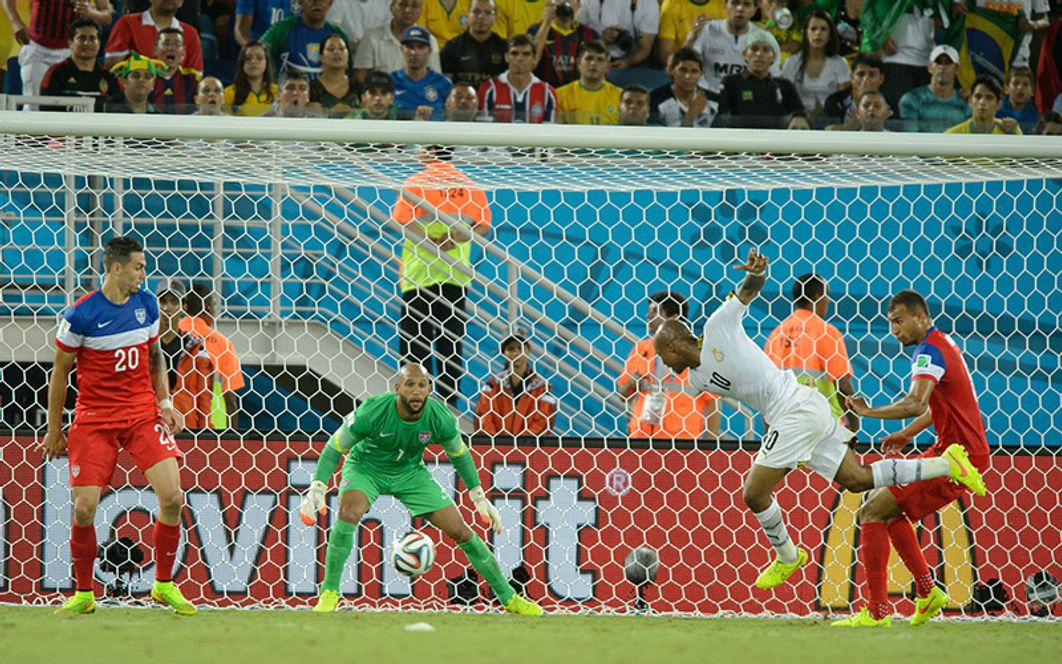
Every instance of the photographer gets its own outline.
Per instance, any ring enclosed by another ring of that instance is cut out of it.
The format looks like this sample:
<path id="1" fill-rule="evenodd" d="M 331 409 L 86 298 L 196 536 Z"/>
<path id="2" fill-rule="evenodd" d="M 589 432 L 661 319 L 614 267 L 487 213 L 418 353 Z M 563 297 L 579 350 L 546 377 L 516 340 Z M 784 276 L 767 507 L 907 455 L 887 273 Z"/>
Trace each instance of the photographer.
<path id="1" fill-rule="evenodd" d="M 599 33 L 609 50 L 612 69 L 617 69 L 646 66 L 651 54 L 660 23 L 660 8 L 658 0 L 584 0 L 578 19 Z"/>
<path id="2" fill-rule="evenodd" d="M 576 65 L 580 46 L 585 42 L 598 39 L 598 34 L 591 28 L 577 22 L 575 18 L 581 8 L 581 0 L 547 0 L 543 12 L 541 22 L 530 27 L 528 33 L 534 41 L 536 66 L 535 71 L 536 76 L 557 88 L 573 81 L 579 76 Z"/>

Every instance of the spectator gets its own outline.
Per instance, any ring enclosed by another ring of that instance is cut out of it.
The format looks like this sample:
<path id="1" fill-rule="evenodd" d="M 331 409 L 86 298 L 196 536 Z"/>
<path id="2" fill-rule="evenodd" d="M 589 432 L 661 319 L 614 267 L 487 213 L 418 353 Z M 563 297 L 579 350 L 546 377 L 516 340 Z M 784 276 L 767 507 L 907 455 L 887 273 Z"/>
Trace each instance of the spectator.
<path id="1" fill-rule="evenodd" d="M 76 18 L 85 18 L 101 26 L 111 25 L 113 9 L 108 0 L 79 0 L 75 2 L 70 0 L 31 0 L 30 26 L 23 22 L 16 0 L 4 0 L 3 5 L 15 40 L 21 47 L 18 51 L 18 60 L 22 84 L 22 95 L 35 96 L 40 95 L 41 83 L 51 66 L 67 59 L 70 54 L 70 26 Z"/>
<path id="2" fill-rule="evenodd" d="M 235 82 L 225 88 L 225 105 L 231 114 L 242 116 L 260 116 L 270 111 L 278 95 L 278 87 L 275 81 L 273 66 L 265 46 L 262 42 L 253 41 L 247 43 L 241 48 L 236 65 Z"/>
<path id="3" fill-rule="evenodd" d="M 579 79 L 556 90 L 560 122 L 568 124 L 594 124 L 613 125 L 619 123 L 619 109 L 621 89 L 607 81 L 609 57 L 607 47 L 599 40 L 587 41 L 581 46 L 577 63 Z"/>
<path id="4" fill-rule="evenodd" d="M 953 47 L 946 45 L 938 45 L 931 51 L 928 69 L 931 78 L 929 85 L 914 89 L 904 95 L 900 101 L 900 113 L 905 125 L 906 131 L 923 132 L 939 132 L 970 117 L 970 109 L 959 93 L 956 84 L 958 54 Z"/>
<path id="5" fill-rule="evenodd" d="M 258 41 L 275 24 L 293 15 L 291 0 L 237 0 L 235 8 L 235 15 L 234 36 L 238 45 L 242 48 L 252 41 Z M 337 6 L 365 4 L 359 2 L 347 3 L 339 2 Z"/>
<path id="6" fill-rule="evenodd" d="M 456 37 L 464 31 L 464 25 L 467 20 L 471 0 L 449 0 L 449 7 L 443 2 L 446 0 L 424 0 L 423 6 L 418 23 L 427 28 L 437 41 L 436 48 L 441 49 L 452 39 Z"/>
<path id="7" fill-rule="evenodd" d="M 352 53 L 356 53 L 358 46 L 363 39 L 366 32 L 386 25 L 391 19 L 391 13 L 387 3 L 383 0 L 344 0 L 339 2 L 334 2 L 326 16 L 327 20 L 341 27 L 349 39 L 349 47 Z"/>
<path id="8" fill-rule="evenodd" d="M 632 438 L 698 439 L 707 434 L 716 438 L 719 434 L 720 414 L 716 398 L 708 393 L 693 394 L 689 387 L 688 370 L 676 376 L 666 367 L 656 354 L 653 344 L 653 337 L 664 320 L 686 318 L 687 304 L 683 295 L 670 291 L 660 291 L 649 296 L 646 320 L 648 337 L 637 343 L 626 360 L 624 371 L 617 382 L 617 392 L 632 405 L 627 431 Z"/>
<path id="9" fill-rule="evenodd" d="M 746 41 L 751 34 L 766 32 L 751 25 L 750 21 L 756 10 L 752 0 L 725 0 L 726 19 L 709 20 L 704 16 L 700 16 L 694 20 L 692 29 L 684 45 L 692 48 L 701 55 L 704 70 L 700 86 L 714 93 L 718 93 L 723 79 L 730 74 L 740 73 L 746 71 L 745 60 Z M 781 70 L 774 63 L 770 73 L 776 76 Z M 775 62 L 780 58 L 780 49 L 776 47 Z"/>
<path id="10" fill-rule="evenodd" d="M 793 12 L 789 9 L 787 0 L 759 0 L 759 5 L 761 20 L 755 23 L 756 26 L 772 34 L 780 46 L 780 63 L 783 67 L 789 56 L 799 51 L 803 39 L 803 35 L 798 22 Z"/>
<path id="11" fill-rule="evenodd" d="M 479 107 L 476 89 L 471 83 L 458 80 L 452 87 L 445 103 L 445 113 L 447 121 L 468 122 L 475 121 Z"/>
<path id="12" fill-rule="evenodd" d="M 347 35 L 336 25 L 326 21 L 325 16 L 332 4 L 332 0 L 299 0 L 301 14 L 294 15 L 275 24 L 262 36 L 261 41 L 267 48 L 277 72 L 283 72 L 290 68 L 303 72 L 308 80 L 314 79 L 321 73 L 320 54 L 320 45 L 329 34 L 336 33 L 342 36 L 346 43 Z"/>
<path id="13" fill-rule="evenodd" d="M 90 19 L 80 16 L 70 24 L 69 33 L 70 56 L 64 60 L 51 66 L 45 74 L 41 83 L 40 95 L 51 96 L 91 97 L 97 100 L 97 111 L 102 110 L 102 101 L 118 92 L 119 86 L 117 79 L 98 64 L 97 59 L 101 46 L 100 41 L 100 27 Z"/>
<path id="14" fill-rule="evenodd" d="M 851 124 L 855 117 L 856 107 L 855 100 L 859 99 L 864 92 L 879 90 L 884 80 L 884 65 L 880 58 L 872 53 L 858 53 L 853 60 L 849 86 L 835 92 L 825 99 L 824 114 L 828 119 L 838 123 Z"/>
<path id="15" fill-rule="evenodd" d="M 395 102 L 402 114 L 403 109 L 411 114 L 423 107 L 430 108 L 432 112 L 420 111 L 436 119 L 441 119 L 446 99 L 452 86 L 451 82 L 445 76 L 428 66 L 433 47 L 431 33 L 424 27 L 416 25 L 406 28 L 402 36 L 402 51 L 406 66 L 391 73 L 395 90 Z"/>
<path id="16" fill-rule="evenodd" d="M 757 128 L 778 128 L 786 126 L 783 122 L 788 114 L 804 110 L 794 84 L 788 79 L 772 76 L 770 72 L 778 53 L 777 43 L 771 34 L 758 29 L 747 36 L 745 50 L 746 68 L 744 72 L 730 75 L 723 79 L 720 95 L 719 115 L 716 119 L 715 126 Z"/>
<path id="17" fill-rule="evenodd" d="M 867 131 L 886 131 L 886 123 L 893 114 L 886 97 L 880 90 L 868 90 L 859 95 L 855 114 L 845 123 L 826 126 L 826 130 Z"/>
<path id="18" fill-rule="evenodd" d="M 346 115 L 358 105 L 358 85 L 353 76 L 347 41 L 336 32 L 325 37 L 320 46 L 322 72 L 318 77 L 310 82 L 310 109 L 326 117 L 342 117 Z"/>
<path id="19" fill-rule="evenodd" d="M 1034 130 L 1035 135 L 1062 136 L 1062 114 L 1053 111 L 1049 111 L 1041 116 Z"/>
<path id="20" fill-rule="evenodd" d="M 425 150 L 423 171 L 408 178 L 402 190 L 421 204 L 399 196 L 392 211 L 393 220 L 406 226 L 406 238 L 401 261 L 401 287 L 403 306 L 399 327 L 401 362 L 416 361 L 438 378 L 437 387 L 440 398 L 456 408 L 459 397 L 459 383 L 463 372 L 462 341 L 465 336 L 465 291 L 470 281 L 469 276 L 440 258 L 444 255 L 466 269 L 471 265 L 471 232 L 484 237 L 489 234 L 491 215 L 485 192 L 451 163 L 452 149 L 432 146 Z M 439 213 L 452 216 L 463 223 L 451 226 L 439 220 Z"/>
<path id="21" fill-rule="evenodd" d="M 534 46 L 532 40 L 525 33 L 510 38 L 505 58 L 508 67 L 506 71 L 481 85 L 479 91 L 480 109 L 497 122 L 552 123 L 555 119 L 557 104 L 554 87 L 534 76 Z"/>
<path id="22" fill-rule="evenodd" d="M 392 19 L 386 24 L 365 32 L 363 39 L 359 44 L 354 63 L 356 79 L 361 83 L 371 70 L 391 72 L 405 67 L 401 38 L 406 29 L 417 23 L 422 12 L 422 0 L 391 0 L 390 9 Z M 437 42 L 434 35 L 430 36 L 431 54 L 428 67 L 437 72 L 442 71 Z"/>
<path id="23" fill-rule="evenodd" d="M 319 112 L 309 108 L 310 90 L 310 82 L 305 73 L 291 67 L 281 74 L 277 100 L 269 111 L 262 115 L 268 117 L 285 117 L 289 118 L 302 117 L 320 117 Z"/>
<path id="24" fill-rule="evenodd" d="M 200 39 L 197 30 L 193 25 L 181 21 L 175 16 L 183 4 L 183 0 L 151 0 L 149 9 L 141 13 L 128 13 L 120 17 L 111 30 L 105 50 L 105 67 L 110 69 L 118 62 L 128 57 L 132 51 L 141 54 L 154 53 L 158 32 L 163 29 L 172 27 L 181 31 L 184 37 L 185 54 L 179 66 L 203 71 L 203 59 Z"/>
<path id="25" fill-rule="evenodd" d="M 175 15 L 177 19 L 190 26 L 198 33 L 202 14 L 202 6 L 212 0 L 181 0 L 181 4 Z M 146 12 L 150 6 L 150 0 L 122 0 L 116 4 L 120 15 Z"/>
<path id="26" fill-rule="evenodd" d="M 845 86 L 850 78 L 850 71 L 846 60 L 838 54 L 840 42 L 834 23 L 827 12 L 817 9 L 805 19 L 802 45 L 799 52 L 788 59 L 782 71 L 782 76 L 794 83 L 806 110 L 813 116 L 822 116 L 827 98 Z"/>
<path id="27" fill-rule="evenodd" d="M 493 31 L 496 13 L 494 0 L 471 0 L 467 16 L 468 29 L 446 43 L 441 52 L 441 62 L 442 72 L 453 80 L 466 80 L 477 88 L 492 77 L 506 70 L 505 57 L 508 46 L 507 42 Z"/>
<path id="28" fill-rule="evenodd" d="M 519 35 L 527 34 L 530 27 L 541 19 L 543 8 L 538 0 L 497 0 L 497 18 L 495 30 L 502 38 L 509 40 Z"/>
<path id="29" fill-rule="evenodd" d="M 204 345 L 203 339 L 191 333 L 181 332 L 179 324 L 183 314 L 182 303 L 187 291 L 181 281 L 171 280 L 164 283 L 158 294 L 158 302 L 160 317 L 159 348 L 167 359 L 169 390 L 175 411 L 184 418 L 184 428 L 189 429 L 205 429 L 210 427 L 213 389 L 217 378 L 212 360 Z M 205 81 L 213 79 L 209 76 Z"/>
<path id="30" fill-rule="evenodd" d="M 218 374 L 212 390 L 212 402 L 209 426 L 214 429 L 224 429 L 236 425 L 238 418 L 238 399 L 236 392 L 244 387 L 245 383 L 237 354 L 231 341 L 215 329 L 215 301 L 210 287 L 204 284 L 194 284 L 184 297 L 184 307 L 185 317 L 180 320 L 179 328 L 182 332 L 189 333 L 201 338 Z"/>
<path id="31" fill-rule="evenodd" d="M 933 60 L 930 56 L 934 49 L 935 22 L 933 12 L 928 12 L 917 6 L 911 6 L 903 13 L 894 19 L 894 24 L 880 48 L 884 67 L 884 79 L 881 89 L 885 94 L 891 107 L 898 108 L 902 98 L 906 93 L 929 84 L 931 77 L 924 64 Z"/>
<path id="32" fill-rule="evenodd" d="M 550 392 L 550 386 L 543 378 L 534 373 L 529 358 L 529 344 L 523 336 L 513 335 L 502 341 L 500 348 L 506 369 L 487 379 L 476 405 L 476 431 L 481 434 L 519 436 L 551 434 L 557 406 L 556 401 Z"/>
<path id="33" fill-rule="evenodd" d="M 786 116 L 783 124 L 786 130 L 793 130 L 804 131 L 811 130 L 811 119 L 807 111 L 801 108 L 790 113 Z"/>
<path id="34" fill-rule="evenodd" d="M 777 367 L 793 372 L 799 383 L 818 391 L 828 400 L 834 418 L 846 420 L 845 425 L 851 432 L 858 432 L 860 425 L 858 416 L 845 408 L 844 399 L 853 394 L 852 371 L 844 340 L 837 328 L 824 321 L 830 305 L 827 281 L 817 274 L 809 273 L 797 278 L 792 287 L 793 313 L 771 332 L 765 346 L 765 353 Z"/>
<path id="35" fill-rule="evenodd" d="M 164 64 L 155 80 L 155 85 L 151 102 L 163 112 L 168 113 L 188 114 L 194 110 L 193 105 L 199 81 L 202 76 L 201 72 L 181 66 L 185 53 L 183 32 L 172 27 L 159 30 L 154 51 L 155 57 Z"/>
<path id="36" fill-rule="evenodd" d="M 623 88 L 620 98 L 619 107 L 619 124 L 626 126 L 646 126 L 650 116 L 649 93 L 645 87 L 637 84 L 630 84 Z"/>
<path id="37" fill-rule="evenodd" d="M 685 45 L 691 32 L 693 33 L 696 23 L 726 18 L 725 0 L 664 0 L 661 4 L 658 38 L 658 46 L 659 62 L 667 64 L 676 49 Z"/>
<path id="38" fill-rule="evenodd" d="M 145 57 L 133 51 L 129 58 L 114 65 L 110 72 L 122 81 L 121 92 L 105 103 L 105 111 L 113 113 L 160 113 L 159 109 L 149 102 L 153 91 L 156 77 L 164 63 Z"/>
<path id="39" fill-rule="evenodd" d="M 580 8 L 580 0 L 546 0 L 543 10 L 541 22 L 530 27 L 528 33 L 534 41 L 536 63 L 535 72 L 538 77 L 558 89 L 562 86 L 572 82 L 578 78 L 577 63 L 581 45 L 586 42 L 595 40 L 599 37 L 592 29 L 577 22 L 575 17 Z"/>
<path id="40" fill-rule="evenodd" d="M 998 81 L 994 76 L 983 74 L 976 78 L 971 89 L 969 103 L 971 118 L 947 129 L 945 133 L 954 134 L 1012 134 L 1021 135 L 1022 132 L 1014 118 L 999 119 L 995 116 L 1002 106 L 1002 90 Z"/>
<path id="41" fill-rule="evenodd" d="M 612 69 L 650 66 L 649 61 L 660 23 L 660 8 L 658 0 L 584 0 L 578 19 L 598 33 L 609 50 Z"/>
<path id="42" fill-rule="evenodd" d="M 398 119 L 397 107 L 394 103 L 394 88 L 391 76 L 382 72 L 373 72 L 366 79 L 361 97 L 361 107 L 348 114 L 347 118 L 358 119 L 376 119 L 393 120 Z"/>
<path id="43" fill-rule="evenodd" d="M 1040 115 L 1033 101 L 1033 74 L 1031 68 L 1012 66 L 1007 73 L 1005 81 L 1005 97 L 997 117 L 1014 119 L 1023 132 L 1031 132 L 1039 120 Z"/>
<path id="44" fill-rule="evenodd" d="M 991 9 L 1000 9 L 1000 4 L 1007 8 L 1020 9 L 1024 14 L 1019 23 L 1019 27 L 1024 34 L 1013 58 L 1010 63 L 1010 67 L 1030 67 L 1030 49 L 1032 38 L 1035 33 L 1046 31 L 1050 24 L 1048 13 L 1050 9 L 1048 0 L 1020 0 L 1016 2 L 1002 3 L 983 0 L 977 0 L 977 5 Z"/>
<path id="45" fill-rule="evenodd" d="M 718 95 L 698 85 L 703 73 L 702 59 L 696 50 L 683 46 L 673 53 L 667 71 L 673 81 L 669 84 L 661 86 L 652 92 L 650 99 L 653 121 L 657 124 L 673 127 L 710 127 L 718 109 Z"/>
<path id="46" fill-rule="evenodd" d="M 196 114 L 202 116 L 222 116 L 227 114 L 223 111 L 224 99 L 224 86 L 218 78 L 211 76 L 206 76 L 200 80 L 195 98 L 196 108 Z"/>

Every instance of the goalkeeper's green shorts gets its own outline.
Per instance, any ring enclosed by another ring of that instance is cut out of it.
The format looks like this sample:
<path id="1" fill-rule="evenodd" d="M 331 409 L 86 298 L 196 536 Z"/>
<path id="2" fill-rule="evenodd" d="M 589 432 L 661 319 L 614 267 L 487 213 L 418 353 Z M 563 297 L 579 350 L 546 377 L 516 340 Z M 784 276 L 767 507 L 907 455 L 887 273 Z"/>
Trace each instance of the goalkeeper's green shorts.
<path id="1" fill-rule="evenodd" d="M 379 495 L 392 495 L 404 504 L 414 517 L 434 512 L 454 504 L 453 500 L 434 478 L 424 465 L 417 465 L 394 474 L 383 473 L 368 466 L 354 462 L 348 457 L 342 468 L 339 489 L 340 494 L 350 490 L 358 490 L 367 496 L 369 507 L 373 504 Z"/>

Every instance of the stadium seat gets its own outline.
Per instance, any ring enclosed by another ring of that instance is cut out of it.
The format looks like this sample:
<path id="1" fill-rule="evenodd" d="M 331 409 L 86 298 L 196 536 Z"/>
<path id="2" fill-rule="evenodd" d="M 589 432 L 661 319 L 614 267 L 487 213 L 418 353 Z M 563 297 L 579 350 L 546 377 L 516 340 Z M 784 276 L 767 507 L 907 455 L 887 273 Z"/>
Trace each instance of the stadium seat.
<path id="1" fill-rule="evenodd" d="M 670 83 L 670 77 L 664 72 L 660 70 L 645 68 L 632 68 L 628 69 L 619 69 L 611 71 L 607 77 L 610 82 L 621 88 L 634 84 L 642 85 L 648 90 L 652 90 L 657 87 Z"/>

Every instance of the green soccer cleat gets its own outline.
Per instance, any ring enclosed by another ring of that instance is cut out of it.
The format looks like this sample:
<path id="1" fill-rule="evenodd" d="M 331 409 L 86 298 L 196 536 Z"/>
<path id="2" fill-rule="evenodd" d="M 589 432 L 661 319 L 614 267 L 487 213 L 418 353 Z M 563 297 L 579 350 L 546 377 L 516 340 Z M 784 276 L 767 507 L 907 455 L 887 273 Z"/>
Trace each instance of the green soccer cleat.
<path id="1" fill-rule="evenodd" d="M 153 586 L 150 595 L 152 599 L 161 604 L 171 607 L 176 615 L 191 616 L 197 614 L 197 609 L 192 603 L 185 599 L 181 592 L 172 582 L 164 582 L 156 581 Z"/>
<path id="2" fill-rule="evenodd" d="M 866 606 L 861 608 L 860 612 L 847 618 L 835 621 L 831 623 L 831 627 L 892 627 L 891 617 L 887 615 L 883 618 L 879 620 L 874 620 Z"/>
<path id="3" fill-rule="evenodd" d="M 514 594 L 504 606 L 506 612 L 519 615 L 532 616 L 540 616 L 544 613 L 542 609 L 538 604 L 526 599 L 518 594 Z"/>
<path id="4" fill-rule="evenodd" d="M 807 552 L 802 549 L 798 549 L 797 554 L 797 561 L 788 564 L 783 563 L 777 558 L 765 569 L 760 573 L 755 582 L 756 587 L 762 589 L 770 589 L 780 585 L 786 581 L 794 572 L 808 562 L 809 556 Z"/>
<path id="5" fill-rule="evenodd" d="M 339 595 L 337 591 L 333 590 L 322 590 L 317 602 L 312 610 L 314 612 L 329 613 L 336 612 L 339 600 Z"/>
<path id="6" fill-rule="evenodd" d="M 947 604 L 949 600 L 947 596 L 940 588 L 934 587 L 926 598 L 915 598 L 915 611 L 910 622 L 911 626 L 918 626 L 927 622 L 941 611 Z"/>
<path id="7" fill-rule="evenodd" d="M 55 610 L 53 614 L 60 615 L 86 615 L 94 613 L 96 609 L 96 604 L 94 600 L 94 594 L 90 591 L 77 591 L 60 607 Z"/>
<path id="8" fill-rule="evenodd" d="M 970 462 L 965 448 L 958 444 L 953 444 L 946 448 L 942 456 L 950 462 L 949 478 L 952 482 L 966 486 L 977 496 L 986 496 L 987 490 L 979 472 Z"/>

